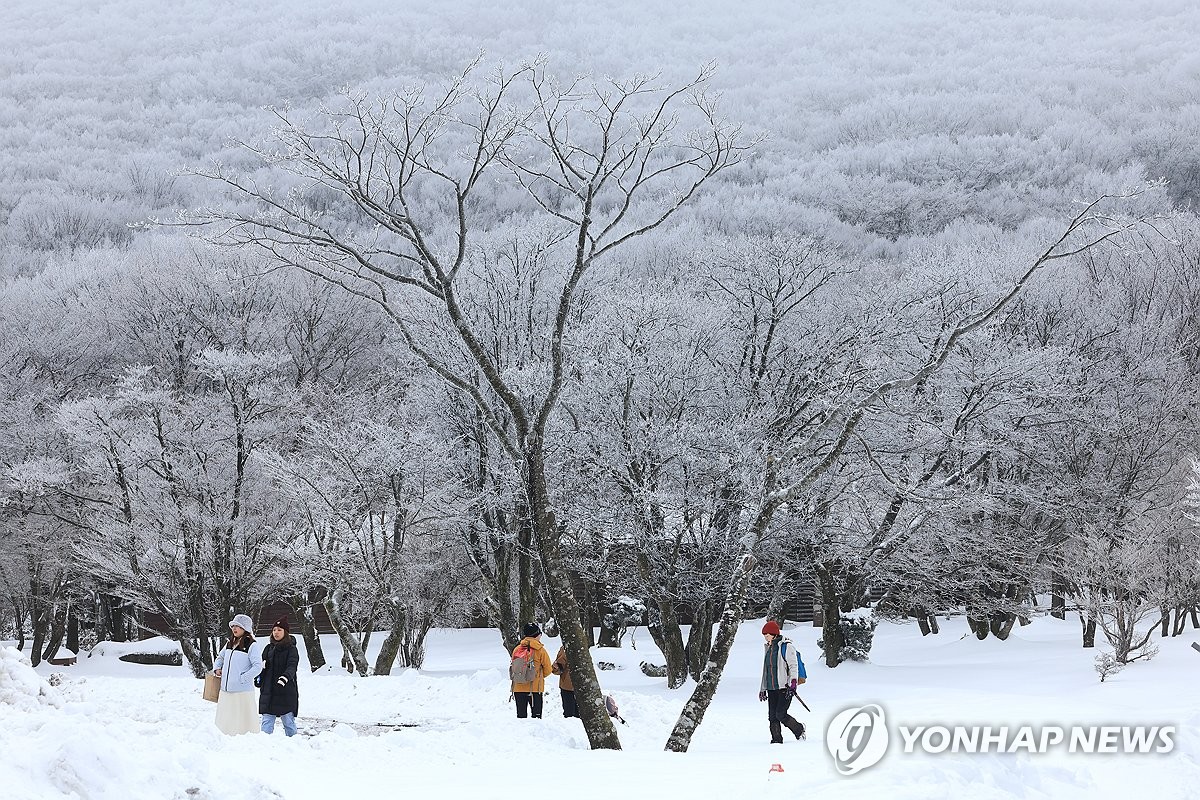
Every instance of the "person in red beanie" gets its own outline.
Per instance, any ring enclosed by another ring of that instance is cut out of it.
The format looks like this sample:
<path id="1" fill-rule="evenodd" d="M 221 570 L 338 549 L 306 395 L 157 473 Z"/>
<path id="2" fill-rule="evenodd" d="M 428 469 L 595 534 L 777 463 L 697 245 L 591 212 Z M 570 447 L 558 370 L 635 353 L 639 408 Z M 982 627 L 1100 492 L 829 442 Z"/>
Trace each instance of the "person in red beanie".
<path id="1" fill-rule="evenodd" d="M 781 726 L 786 726 L 798 740 L 805 737 L 805 726 L 787 713 L 797 685 L 807 679 L 804 665 L 791 641 L 782 635 L 778 624 L 773 620 L 768 620 L 762 630 L 765 641 L 764 661 L 758 700 L 768 702 L 768 717 L 772 743 L 783 743 Z"/>

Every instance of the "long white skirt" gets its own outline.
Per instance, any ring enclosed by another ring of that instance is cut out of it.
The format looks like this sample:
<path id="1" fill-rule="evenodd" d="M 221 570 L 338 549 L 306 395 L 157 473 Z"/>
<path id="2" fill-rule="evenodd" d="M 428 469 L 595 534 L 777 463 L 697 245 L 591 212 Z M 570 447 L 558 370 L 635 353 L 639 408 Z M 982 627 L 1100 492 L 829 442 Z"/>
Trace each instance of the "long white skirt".
<path id="1" fill-rule="evenodd" d="M 234 692 L 220 691 L 216 711 L 216 724 L 219 730 L 228 735 L 236 735 L 255 732 L 260 729 L 256 691 Z"/>

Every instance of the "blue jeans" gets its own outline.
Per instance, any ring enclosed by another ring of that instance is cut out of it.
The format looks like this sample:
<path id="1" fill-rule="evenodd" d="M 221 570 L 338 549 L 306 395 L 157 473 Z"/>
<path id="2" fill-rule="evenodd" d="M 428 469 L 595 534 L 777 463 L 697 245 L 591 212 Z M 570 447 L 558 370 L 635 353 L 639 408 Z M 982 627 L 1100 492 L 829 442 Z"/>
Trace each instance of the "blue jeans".
<path id="1" fill-rule="evenodd" d="M 290 737 L 296 735 L 297 731 L 294 713 L 288 713 L 279 717 L 282 721 L 286 737 Z M 273 733 L 275 725 L 276 716 L 268 714 L 263 714 L 261 720 L 261 728 L 262 732 L 269 734 Z"/>

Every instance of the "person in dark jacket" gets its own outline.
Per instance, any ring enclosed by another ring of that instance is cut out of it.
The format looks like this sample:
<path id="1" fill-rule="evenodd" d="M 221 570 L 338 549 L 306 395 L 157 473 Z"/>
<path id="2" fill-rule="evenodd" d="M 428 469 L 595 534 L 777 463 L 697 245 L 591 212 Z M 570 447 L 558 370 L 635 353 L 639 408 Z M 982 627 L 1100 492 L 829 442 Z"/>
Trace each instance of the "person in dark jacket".
<path id="1" fill-rule="evenodd" d="M 297 674 L 299 659 L 295 638 L 291 634 L 286 615 L 274 624 L 269 642 L 263 651 L 262 662 L 262 671 L 256 682 L 260 689 L 259 707 L 262 733 L 273 734 L 276 717 L 281 719 L 286 736 L 291 737 L 297 733 L 295 718 L 298 714 L 298 697 Z"/>

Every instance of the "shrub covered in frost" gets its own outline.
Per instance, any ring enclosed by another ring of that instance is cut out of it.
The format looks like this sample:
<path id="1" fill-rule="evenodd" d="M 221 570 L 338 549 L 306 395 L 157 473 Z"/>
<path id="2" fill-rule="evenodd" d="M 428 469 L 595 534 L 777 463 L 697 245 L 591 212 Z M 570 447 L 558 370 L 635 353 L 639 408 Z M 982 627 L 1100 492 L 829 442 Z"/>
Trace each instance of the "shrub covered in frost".
<path id="1" fill-rule="evenodd" d="M 873 637 L 878 621 L 871 608 L 860 608 L 841 613 L 838 625 L 844 641 L 839 653 L 839 661 L 868 661 L 873 642 Z M 824 648 L 823 638 L 817 642 L 818 647 Z"/>

